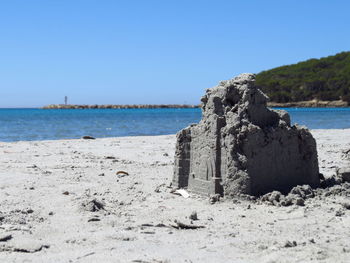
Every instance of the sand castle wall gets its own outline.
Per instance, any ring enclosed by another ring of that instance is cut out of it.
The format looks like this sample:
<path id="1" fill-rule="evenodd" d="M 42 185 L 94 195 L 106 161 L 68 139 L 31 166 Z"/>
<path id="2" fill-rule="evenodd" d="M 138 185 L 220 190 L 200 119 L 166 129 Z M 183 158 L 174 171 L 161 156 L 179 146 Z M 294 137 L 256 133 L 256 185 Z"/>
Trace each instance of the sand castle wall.
<path id="1" fill-rule="evenodd" d="M 268 98 L 255 85 L 255 76 L 251 74 L 241 74 L 235 78 L 221 82 L 218 86 L 207 90 L 205 96 L 202 97 L 202 118 L 200 122 L 182 130 L 177 135 L 177 141 L 173 182 L 176 187 L 183 188 L 201 194 L 218 194 L 232 196 L 240 194 L 261 195 L 274 190 L 287 192 L 296 185 L 308 184 L 316 188 L 319 184 L 319 178 L 316 143 L 310 132 L 305 128 L 297 126 L 291 126 L 289 116 L 285 111 L 273 110 L 266 107 Z"/>

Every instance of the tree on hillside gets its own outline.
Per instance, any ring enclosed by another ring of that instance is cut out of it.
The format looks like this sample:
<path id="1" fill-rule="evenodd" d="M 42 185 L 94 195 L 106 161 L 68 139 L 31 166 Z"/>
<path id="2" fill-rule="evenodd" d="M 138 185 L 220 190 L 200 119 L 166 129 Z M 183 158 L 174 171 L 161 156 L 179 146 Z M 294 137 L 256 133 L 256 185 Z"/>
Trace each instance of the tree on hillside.
<path id="1" fill-rule="evenodd" d="M 317 59 L 312 59 L 302 62 L 296 64 L 279 67 L 259 73 L 256 77 L 256 84 L 270 97 L 271 101 L 278 102 L 291 102 L 316 99 L 323 100 L 337 100 L 341 99 L 350 102 L 350 52 L 343 52 L 333 56 Z"/>

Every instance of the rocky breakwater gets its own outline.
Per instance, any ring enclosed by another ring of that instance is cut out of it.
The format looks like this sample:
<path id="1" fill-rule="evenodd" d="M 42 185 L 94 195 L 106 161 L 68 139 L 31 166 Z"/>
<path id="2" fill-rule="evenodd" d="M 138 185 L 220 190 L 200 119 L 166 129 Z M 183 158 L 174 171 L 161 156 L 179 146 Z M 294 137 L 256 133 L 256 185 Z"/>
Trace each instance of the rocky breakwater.
<path id="1" fill-rule="evenodd" d="M 110 105 L 112 104 L 104 105 L 73 105 L 71 104 L 67 105 L 63 104 L 52 104 L 50 105 L 44 106 L 43 109 L 149 109 L 170 108 L 197 108 L 201 107 L 199 105 L 171 104 L 149 105 L 151 104 L 133 105 Z"/>
<path id="2" fill-rule="evenodd" d="M 268 97 L 255 86 L 255 74 L 242 74 L 230 80 L 220 82 L 218 86 L 207 90 L 202 99 L 202 118 L 200 122 L 178 132 L 175 159 L 173 186 L 180 188 L 186 188 L 190 191 L 201 194 L 209 195 L 216 194 L 227 196 L 249 195 L 260 196 L 272 191 L 287 193 L 295 186 L 305 184 L 315 188 L 320 185 L 316 145 L 314 138 L 306 128 L 290 124 L 290 118 L 287 112 L 280 110 L 274 110 L 267 108 Z"/>

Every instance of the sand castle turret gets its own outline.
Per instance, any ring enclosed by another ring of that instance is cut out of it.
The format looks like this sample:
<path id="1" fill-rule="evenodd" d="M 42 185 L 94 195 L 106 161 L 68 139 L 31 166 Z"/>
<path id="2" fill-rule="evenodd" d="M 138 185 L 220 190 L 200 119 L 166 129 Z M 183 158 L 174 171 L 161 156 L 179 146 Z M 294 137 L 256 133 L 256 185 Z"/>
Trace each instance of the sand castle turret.
<path id="1" fill-rule="evenodd" d="M 219 194 L 227 196 L 234 196 L 239 194 L 260 195 L 275 190 L 287 192 L 295 185 L 308 184 L 316 188 L 319 184 L 319 176 L 316 143 L 310 132 L 305 128 L 297 126 L 291 126 L 289 114 L 285 111 L 268 109 L 266 105 L 268 98 L 264 93 L 255 86 L 255 74 L 242 74 L 230 80 L 220 82 L 218 86 L 207 90 L 202 99 L 202 118 L 200 122 L 178 132 L 175 159 L 175 167 L 173 181 L 175 187 L 184 188 L 200 194 Z"/>

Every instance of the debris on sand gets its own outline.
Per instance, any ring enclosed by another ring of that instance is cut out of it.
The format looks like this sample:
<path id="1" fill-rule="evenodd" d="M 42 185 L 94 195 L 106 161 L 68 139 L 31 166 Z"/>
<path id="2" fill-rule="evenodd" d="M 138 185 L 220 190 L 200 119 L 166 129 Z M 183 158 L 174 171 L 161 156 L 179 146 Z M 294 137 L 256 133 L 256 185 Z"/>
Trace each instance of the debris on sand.
<path id="1" fill-rule="evenodd" d="M 11 239 L 12 239 L 12 235 L 10 234 L 1 234 L 0 232 L 0 242 L 5 242 Z"/>
<path id="2" fill-rule="evenodd" d="M 116 175 L 118 175 L 118 177 L 130 176 L 129 175 L 129 173 L 125 171 L 118 171 L 117 170 Z"/>
<path id="3" fill-rule="evenodd" d="M 117 158 L 113 156 L 106 156 L 105 159 L 109 159 L 114 160 Z"/>
<path id="4" fill-rule="evenodd" d="M 343 182 L 347 182 L 350 183 L 350 166 L 348 167 L 344 167 L 337 170 L 337 174 L 341 179 Z"/>
<path id="5" fill-rule="evenodd" d="M 209 199 L 209 203 L 212 204 L 216 204 L 214 203 L 219 202 L 221 197 L 220 194 L 213 194 L 215 195 L 210 195 Z"/>
<path id="6" fill-rule="evenodd" d="M 154 192 L 159 193 L 161 192 L 161 188 L 162 188 L 166 187 L 166 183 L 165 185 L 164 183 L 159 185 L 155 188 Z"/>
<path id="7" fill-rule="evenodd" d="M 317 194 L 320 194 L 326 197 L 329 196 L 338 196 L 349 197 L 350 199 L 350 183 L 346 182 L 344 183 L 338 183 L 330 187 L 328 187 L 324 189 L 317 189 L 319 193 Z"/>
<path id="8" fill-rule="evenodd" d="M 292 241 L 286 241 L 286 243 L 284 245 L 285 249 L 286 248 L 296 247 L 297 246 L 297 242 L 295 241 L 290 242 Z"/>
<path id="9" fill-rule="evenodd" d="M 257 196 L 263 195 L 275 190 L 287 194 L 294 186 L 307 184 L 314 188 L 320 185 L 316 143 L 312 135 L 306 128 L 290 124 L 290 118 L 287 112 L 280 110 L 274 110 L 267 108 L 268 97 L 255 86 L 255 74 L 242 74 L 230 80 L 220 82 L 218 86 L 207 90 L 205 95 L 202 99 L 202 119 L 198 124 L 194 124 L 178 132 L 177 139 L 173 185 L 178 188 L 186 188 L 190 191 L 205 195 L 216 194 L 232 197 L 243 194 Z"/>
<path id="10" fill-rule="evenodd" d="M 296 195 L 304 199 L 309 198 L 311 198 L 315 196 L 313 189 L 308 185 L 300 185 L 291 189 L 290 194 Z"/>
<path id="11" fill-rule="evenodd" d="M 101 219 L 96 215 L 88 219 L 88 222 L 94 222 L 101 221 Z"/>
<path id="12" fill-rule="evenodd" d="M 26 212 L 28 214 L 30 214 L 34 212 L 34 210 L 32 209 L 27 209 Z"/>
<path id="13" fill-rule="evenodd" d="M 13 248 L 14 253 L 15 252 L 28 253 L 33 253 L 41 251 L 44 248 L 48 248 L 51 246 L 47 245 L 31 245 L 27 246 L 18 246 Z"/>
<path id="14" fill-rule="evenodd" d="M 96 200 L 98 199 L 93 199 L 82 203 L 82 206 L 85 211 L 92 212 L 96 212 L 100 210 L 104 210 L 105 204 L 103 202 Z"/>
<path id="15" fill-rule="evenodd" d="M 40 171 L 44 174 L 50 174 L 53 172 L 45 170 L 41 168 L 35 164 L 32 165 L 27 167 L 27 168 L 31 168 L 36 169 Z"/>
<path id="16" fill-rule="evenodd" d="M 342 184 L 343 181 L 342 180 L 338 174 L 330 177 L 320 179 L 320 186 L 325 189 L 328 188 L 333 187 L 333 186 Z"/>
<path id="17" fill-rule="evenodd" d="M 155 224 L 147 223 L 143 223 L 145 224 L 141 224 L 141 228 L 148 227 L 169 227 L 167 226 L 166 225 L 162 223 Z"/>
<path id="18" fill-rule="evenodd" d="M 174 223 L 169 225 L 173 227 L 173 228 L 180 229 L 194 229 L 205 228 L 205 226 L 200 225 L 196 225 L 183 223 L 177 220 L 174 220 Z"/>
<path id="19" fill-rule="evenodd" d="M 92 140 L 97 139 L 91 136 L 83 136 L 82 139 Z"/>
<path id="20" fill-rule="evenodd" d="M 336 211 L 335 216 L 340 217 L 346 214 L 345 213 L 345 212 L 341 210 L 337 210 L 339 211 Z"/>
<path id="21" fill-rule="evenodd" d="M 174 191 L 171 193 L 178 195 L 179 195 L 185 198 L 189 198 L 190 196 L 190 194 L 184 189 L 178 189 Z"/>
<path id="22" fill-rule="evenodd" d="M 329 196 L 350 197 L 350 183 L 342 183 L 338 182 L 327 187 L 323 188 L 312 189 L 309 185 L 305 185 L 297 186 L 291 189 L 291 190 L 287 195 L 283 195 L 280 191 L 273 191 L 262 196 L 258 200 L 261 202 L 267 203 L 271 205 L 280 206 L 289 206 L 291 205 L 304 206 L 306 200 L 314 197 L 323 198 Z M 347 209 L 350 209 L 350 203 L 343 203 L 342 206 Z M 331 180 L 333 178 L 327 178 Z"/>
<path id="23" fill-rule="evenodd" d="M 313 198 L 315 195 L 314 190 L 308 185 L 304 185 L 300 186 L 297 186 L 291 189 L 291 190 L 287 195 L 283 195 L 282 193 L 278 191 L 274 191 L 266 194 L 261 197 L 260 201 L 269 203 L 269 204 L 277 206 L 289 206 L 291 205 L 304 206 L 305 200 L 309 198 Z"/>
<path id="24" fill-rule="evenodd" d="M 261 201 L 266 202 L 268 202 L 273 205 L 278 205 L 280 202 L 282 198 L 281 197 L 283 196 L 281 192 L 277 191 L 273 191 L 273 192 L 268 193 L 261 197 Z"/>
<path id="25" fill-rule="evenodd" d="M 350 203 L 349 202 L 347 203 L 343 203 L 342 205 L 345 209 L 350 210 Z"/>
<path id="26" fill-rule="evenodd" d="M 189 218 L 190 220 L 194 220 L 194 221 L 198 220 L 198 216 L 196 211 L 194 211 L 190 214 Z"/>
<path id="27" fill-rule="evenodd" d="M 11 245 L 5 246 L 0 247 L 0 252 L 5 251 L 13 252 L 26 253 L 35 253 L 40 251 L 44 249 L 45 248 L 47 248 L 51 247 L 47 244 L 42 244 L 41 242 L 27 239 L 27 238 L 23 239 L 19 239 L 15 240 L 14 241 Z"/>

